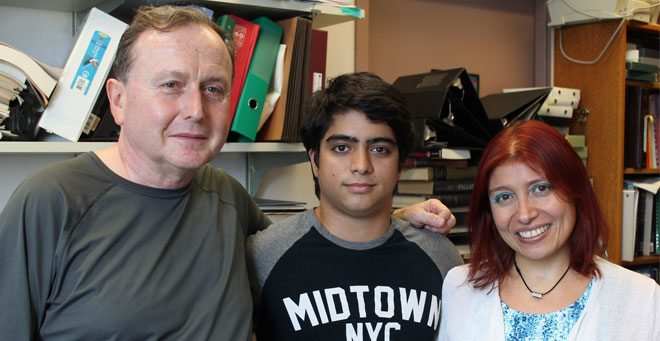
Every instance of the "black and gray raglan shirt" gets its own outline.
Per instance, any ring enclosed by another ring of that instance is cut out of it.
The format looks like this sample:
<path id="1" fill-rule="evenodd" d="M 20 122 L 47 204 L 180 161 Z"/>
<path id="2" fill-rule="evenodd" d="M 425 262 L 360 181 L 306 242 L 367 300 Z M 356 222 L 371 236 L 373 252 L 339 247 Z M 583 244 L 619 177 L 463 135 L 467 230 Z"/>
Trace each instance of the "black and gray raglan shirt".
<path id="1" fill-rule="evenodd" d="M 347 242 L 332 235 L 318 220 L 311 210 L 285 220 L 249 237 L 247 247 L 248 266 L 255 309 L 255 324 L 258 340 L 432 340 L 437 333 L 440 315 L 442 282 L 447 271 L 463 261 L 454 246 L 445 236 L 418 229 L 394 217 L 387 233 L 379 239 L 364 243 Z"/>

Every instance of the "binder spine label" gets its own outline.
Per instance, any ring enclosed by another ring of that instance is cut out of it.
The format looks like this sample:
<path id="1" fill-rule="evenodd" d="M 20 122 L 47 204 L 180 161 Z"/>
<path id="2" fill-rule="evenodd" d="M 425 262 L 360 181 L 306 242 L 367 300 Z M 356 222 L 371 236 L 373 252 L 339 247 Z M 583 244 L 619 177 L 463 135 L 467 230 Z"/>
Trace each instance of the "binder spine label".
<path id="1" fill-rule="evenodd" d="M 89 44 L 85 54 L 76 72 L 76 74 L 70 87 L 70 89 L 74 89 L 81 92 L 86 96 L 101 61 L 110 41 L 110 36 L 99 31 L 95 31 Z"/>

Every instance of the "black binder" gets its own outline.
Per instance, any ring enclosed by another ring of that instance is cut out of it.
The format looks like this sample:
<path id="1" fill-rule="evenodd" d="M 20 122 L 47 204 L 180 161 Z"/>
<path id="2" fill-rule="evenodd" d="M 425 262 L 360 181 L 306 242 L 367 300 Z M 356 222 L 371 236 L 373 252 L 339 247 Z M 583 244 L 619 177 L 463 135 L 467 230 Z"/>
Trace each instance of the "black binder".
<path id="1" fill-rule="evenodd" d="M 469 147 L 484 148 L 488 142 L 502 127 L 497 121 L 490 122 L 480 101 L 467 71 L 463 68 L 446 70 L 432 70 L 428 73 L 403 76 L 396 79 L 393 85 L 402 92 L 415 118 L 415 126 L 420 137 L 426 135 L 420 129 L 428 127 L 436 133 L 433 141 L 425 140 L 420 138 L 421 144 L 417 146 L 424 148 L 424 143 L 437 143 L 446 142 L 449 147 Z"/>
<path id="2" fill-rule="evenodd" d="M 496 94 L 491 94 L 480 99 L 490 120 L 493 121 L 500 121 L 503 127 L 507 127 L 520 120 L 529 120 L 537 117 L 537 112 L 552 90 L 552 87 L 544 87 L 540 88 L 532 88 L 525 90 Z"/>

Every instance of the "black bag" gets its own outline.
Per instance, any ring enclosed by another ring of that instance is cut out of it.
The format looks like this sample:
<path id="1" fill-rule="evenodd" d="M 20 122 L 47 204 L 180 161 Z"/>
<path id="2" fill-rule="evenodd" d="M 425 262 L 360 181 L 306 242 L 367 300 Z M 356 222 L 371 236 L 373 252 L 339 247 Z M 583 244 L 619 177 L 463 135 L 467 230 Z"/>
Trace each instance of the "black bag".
<path id="1" fill-rule="evenodd" d="M 2 125 L 4 125 L 4 129 L 17 136 L 4 136 L 1 140 L 30 141 L 35 140 L 39 132 L 39 128 L 38 123 L 43 113 L 44 109 L 37 97 L 37 95 L 31 85 L 28 82 L 28 86 L 18 95 L 23 99 L 23 103 L 19 105 L 18 99 L 15 99 L 10 102 L 10 113 L 8 117 L 2 121 Z"/>

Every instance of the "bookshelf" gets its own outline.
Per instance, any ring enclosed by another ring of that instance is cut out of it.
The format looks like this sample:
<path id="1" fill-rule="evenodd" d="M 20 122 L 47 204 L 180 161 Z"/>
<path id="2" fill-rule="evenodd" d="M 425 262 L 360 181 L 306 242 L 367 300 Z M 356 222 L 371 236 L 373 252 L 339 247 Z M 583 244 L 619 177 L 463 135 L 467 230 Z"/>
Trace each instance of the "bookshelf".
<path id="1" fill-rule="evenodd" d="M 307 13 L 322 15 L 341 17 L 345 17 L 344 19 L 338 18 L 334 20 L 352 20 L 347 17 L 352 15 L 353 11 L 347 11 L 335 6 L 318 3 L 297 1 L 247 0 L 201 0 L 193 3 L 205 6 L 221 8 L 225 8 L 238 11 L 265 12 L 258 15 L 274 14 L 295 15 Z M 23 7 L 39 9 L 79 12 L 89 10 L 92 6 L 111 7 L 129 9 L 136 8 L 142 5 L 154 4 L 154 1 L 142 0 L 106 1 L 90 0 L 1 0 L 0 4 L 6 6 Z M 156 3 L 162 5 L 173 3 L 182 2 L 177 0 L 161 0 Z M 363 17 L 364 11 L 360 10 Z"/>
<path id="2" fill-rule="evenodd" d="M 626 42 L 634 39 L 636 43 L 653 47 L 653 39 L 649 39 L 660 35 L 660 26 L 632 21 L 626 21 L 614 38 L 600 60 L 594 64 L 580 64 L 569 61 L 561 54 L 559 32 L 555 30 L 554 51 L 554 82 L 556 86 L 581 89 L 580 109 L 585 108 L 590 112 L 586 122 L 586 142 L 589 150 L 588 165 L 588 173 L 592 177 L 594 189 L 607 220 L 610 230 L 608 250 L 609 257 L 612 262 L 627 266 L 641 264 L 659 264 L 660 260 L 658 256 L 640 257 L 631 262 L 621 262 L 622 203 L 622 190 L 625 176 L 633 175 L 652 176 L 660 176 L 660 169 L 636 169 L 624 168 L 625 86 L 638 86 L 653 89 L 660 89 L 660 84 L 626 80 L 625 64 Z M 573 58 L 586 61 L 594 60 L 607 44 L 621 22 L 617 20 L 609 20 L 558 28 L 562 30 L 563 48 L 566 54 Z M 573 122 L 572 130 L 581 129 L 578 122 Z"/>
<path id="3" fill-rule="evenodd" d="M 278 20 L 301 15 L 311 15 L 314 20 L 314 27 L 323 27 L 365 17 L 364 9 L 344 9 L 334 6 L 310 2 L 288 1 L 240 0 L 202 0 L 193 2 L 197 5 L 204 6 L 220 13 L 231 13 L 249 19 L 264 16 Z M 142 5 L 150 5 L 155 3 L 159 5 L 180 2 L 176 0 L 162 0 L 157 2 L 146 0 L 104 1 L 90 0 L 0 0 L 0 5 L 48 10 L 72 12 L 79 19 L 83 19 L 85 14 L 94 6 L 102 10 L 121 17 L 130 17 L 133 10 Z"/>
<path id="4" fill-rule="evenodd" d="M 0 40 L 8 39 L 14 46 L 51 65 L 61 66 L 68 55 L 68 50 L 73 44 L 77 27 L 91 7 L 97 7 L 121 19 L 129 20 L 137 6 L 155 3 L 147 0 L 48 0 L 0 0 L 0 6 L 8 6 L 1 10 L 6 18 L 19 16 L 48 22 L 47 26 L 33 27 L 20 31 L 18 36 L 0 35 Z M 251 194 L 255 194 L 263 177 L 268 170 L 307 161 L 303 145 L 298 143 L 226 143 L 219 156 L 210 163 L 214 166 L 224 168 L 249 190 Z M 110 146 L 112 142 L 18 142 L 0 141 L 0 154 L 3 175 L 0 185 L 5 188 L 5 193 L 0 194 L 0 210 L 14 189 L 32 171 L 52 163 L 65 160 L 77 154 L 101 149 Z M 307 16 L 313 18 L 313 27 L 318 28 L 356 20 L 359 16 L 364 18 L 364 10 L 343 10 L 334 6 L 294 1 L 232 0 L 206 0 L 193 3 L 211 8 L 216 14 L 232 13 L 248 19 L 264 16 L 277 20 L 297 16 Z M 317 200 L 306 181 L 311 182 L 311 171 L 303 165 L 294 169 L 286 166 L 287 173 L 277 172 L 277 178 L 267 176 L 260 194 L 308 201 Z M 331 63 L 335 55 L 328 55 L 328 71 L 331 67 L 336 74 L 353 71 L 354 65 Z M 329 27 L 330 35 L 339 35 L 346 43 L 334 47 L 339 50 L 352 49 L 352 37 L 344 37 L 344 31 Z M 29 48 L 34 42 L 33 36 L 48 37 L 35 48 Z M 67 55 L 61 58 L 49 59 L 54 55 L 53 50 L 65 50 Z M 271 193 L 282 187 L 290 188 L 284 193 Z M 160 0 L 158 4 L 174 3 L 174 0 Z M 297 183 L 295 187 L 290 182 Z"/>

